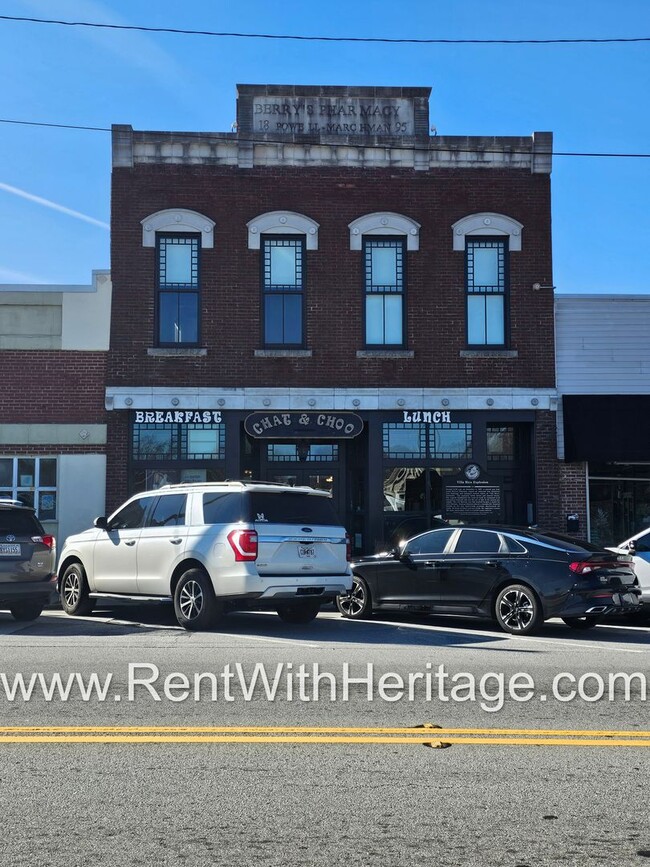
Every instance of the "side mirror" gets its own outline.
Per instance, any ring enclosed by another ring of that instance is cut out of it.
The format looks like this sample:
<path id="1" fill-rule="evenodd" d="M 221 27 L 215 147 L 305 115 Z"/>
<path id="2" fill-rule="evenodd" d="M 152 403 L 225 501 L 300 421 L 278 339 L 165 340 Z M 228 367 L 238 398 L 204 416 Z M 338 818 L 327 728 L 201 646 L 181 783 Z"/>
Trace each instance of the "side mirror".
<path id="1" fill-rule="evenodd" d="M 404 548 L 400 549 L 396 549 L 395 554 L 396 558 L 404 562 L 411 562 L 411 555 L 405 546 Z"/>
<path id="2" fill-rule="evenodd" d="M 95 518 L 93 523 L 96 528 L 106 530 L 108 527 L 108 522 L 106 516 L 101 516 Z"/>
<path id="3" fill-rule="evenodd" d="M 635 540 L 631 540 L 628 544 L 627 547 L 628 551 L 633 554 L 635 553 L 637 549 L 636 542 Z"/>

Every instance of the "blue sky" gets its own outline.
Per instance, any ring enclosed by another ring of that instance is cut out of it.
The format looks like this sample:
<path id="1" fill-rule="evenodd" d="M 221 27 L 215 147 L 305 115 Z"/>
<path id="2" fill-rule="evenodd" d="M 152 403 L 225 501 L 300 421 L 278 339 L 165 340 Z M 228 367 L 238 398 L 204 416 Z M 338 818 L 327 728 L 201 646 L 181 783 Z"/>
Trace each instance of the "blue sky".
<path id="1" fill-rule="evenodd" d="M 608 45 L 440 46 L 306 43 L 123 32 L 0 21 L 1 118 L 106 127 L 114 123 L 131 123 L 135 129 L 229 130 L 235 118 L 236 83 L 269 83 L 431 86 L 430 117 L 441 135 L 527 135 L 536 130 L 553 130 L 556 151 L 650 153 L 650 43 Z M 303 0 L 222 2 L 127 0 L 3 0 L 0 14 L 180 28 L 311 35 L 411 38 L 584 38 L 650 36 L 649 0 L 455 0 L 413 0 L 398 4 L 384 0 L 308 4 Z M 0 124 L 0 283 L 88 283 L 92 269 L 109 267 L 110 134 Z M 650 292 L 650 160 L 555 157 L 552 178 L 555 282 L 560 292 Z"/>

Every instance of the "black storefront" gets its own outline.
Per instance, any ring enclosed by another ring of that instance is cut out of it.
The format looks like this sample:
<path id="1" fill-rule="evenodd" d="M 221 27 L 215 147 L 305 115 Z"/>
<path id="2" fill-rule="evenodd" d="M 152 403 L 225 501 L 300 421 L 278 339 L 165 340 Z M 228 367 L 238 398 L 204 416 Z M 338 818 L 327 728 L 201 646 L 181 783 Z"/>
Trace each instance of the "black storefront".
<path id="1" fill-rule="evenodd" d="M 139 410 L 130 412 L 129 492 L 157 488 L 164 484 L 244 478 L 310 485 L 330 492 L 343 521 L 352 535 L 355 553 L 370 552 L 435 525 L 442 518 L 529 524 L 535 522 L 534 412 L 453 410 L 341 411 L 313 409 L 297 411 L 281 410 L 240 411 L 230 410 Z"/>
<path id="2" fill-rule="evenodd" d="M 597 544 L 613 545 L 650 526 L 650 395 L 563 395 L 563 416 L 565 461 L 569 463 L 586 463 L 589 528 L 590 539 Z"/>

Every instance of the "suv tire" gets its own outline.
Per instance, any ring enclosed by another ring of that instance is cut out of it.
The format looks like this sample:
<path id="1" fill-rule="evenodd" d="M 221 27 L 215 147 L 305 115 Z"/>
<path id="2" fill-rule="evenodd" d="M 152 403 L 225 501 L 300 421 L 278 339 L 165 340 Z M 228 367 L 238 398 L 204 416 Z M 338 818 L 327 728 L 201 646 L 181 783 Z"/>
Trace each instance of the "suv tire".
<path id="1" fill-rule="evenodd" d="M 176 587 L 174 594 L 174 608 L 178 623 L 187 630 L 198 631 L 209 629 L 215 625 L 223 614 L 223 606 L 216 599 L 211 581 L 205 572 L 199 568 L 192 568 L 183 573 Z"/>
<path id="2" fill-rule="evenodd" d="M 41 601 L 23 601 L 21 602 L 16 602 L 10 607 L 10 611 L 15 620 L 20 621 L 29 621 L 37 619 L 40 615 L 44 606 Z"/>
<path id="3" fill-rule="evenodd" d="M 303 601 L 299 602 L 293 602 L 278 606 L 277 613 L 281 620 L 287 623 L 294 624 L 306 624 L 314 620 L 320 611 L 320 602 L 310 601 Z"/>
<path id="4" fill-rule="evenodd" d="M 70 616 L 85 616 L 91 614 L 96 600 L 89 598 L 89 590 L 85 572 L 81 563 L 73 563 L 65 569 L 60 585 L 60 596 L 62 608 Z"/>

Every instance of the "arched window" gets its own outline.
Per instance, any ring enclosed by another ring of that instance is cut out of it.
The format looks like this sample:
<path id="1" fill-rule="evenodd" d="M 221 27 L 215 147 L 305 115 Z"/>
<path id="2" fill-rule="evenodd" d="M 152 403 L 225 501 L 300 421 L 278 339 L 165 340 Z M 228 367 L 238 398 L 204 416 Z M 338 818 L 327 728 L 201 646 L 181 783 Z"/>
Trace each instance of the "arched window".
<path id="1" fill-rule="evenodd" d="M 212 248 L 214 243 L 214 221 L 198 212 L 184 209 L 167 209 L 150 215 L 141 221 L 143 232 L 143 247 L 156 247 L 156 344 L 161 347 L 198 346 L 200 341 L 201 248 Z"/>
<path id="2" fill-rule="evenodd" d="M 364 290 L 365 300 L 365 347 L 372 349 L 404 348 L 406 341 L 406 322 L 404 299 L 406 287 L 406 250 L 419 250 L 419 224 L 405 216 L 390 212 L 375 212 L 358 218 L 349 224 L 351 250 L 361 250 L 363 255 Z"/>
<path id="3" fill-rule="evenodd" d="M 296 349 L 304 346 L 304 336 L 305 250 L 318 250 L 318 234 L 319 224 L 304 215 L 289 211 L 274 211 L 259 215 L 247 224 L 249 249 L 259 249 L 261 253 L 261 274 L 263 305 L 262 317 L 264 347 L 272 349 Z"/>
<path id="4" fill-rule="evenodd" d="M 523 225 L 510 217 L 498 213 L 484 212 L 466 216 L 452 225 L 454 251 L 465 251 L 466 267 L 466 332 L 468 349 L 508 348 L 509 253 L 521 251 L 521 236 Z"/>

